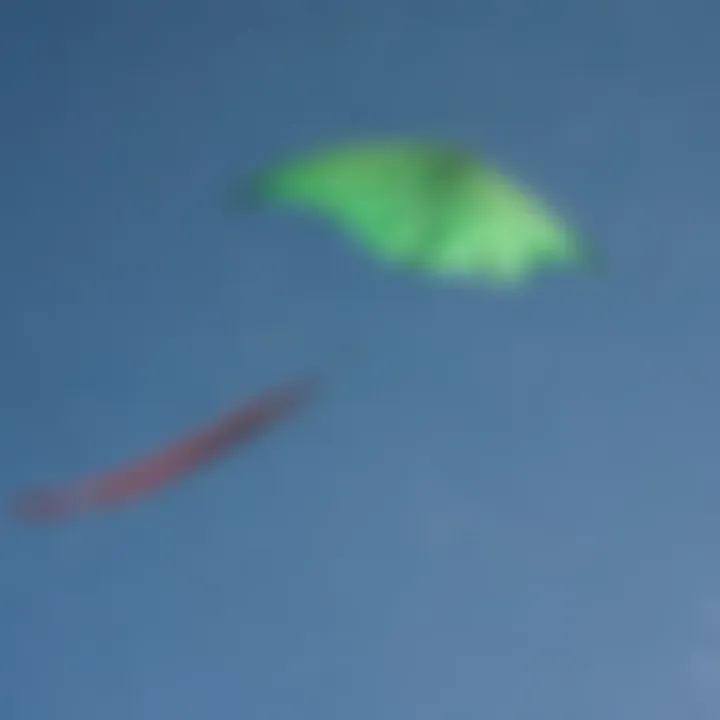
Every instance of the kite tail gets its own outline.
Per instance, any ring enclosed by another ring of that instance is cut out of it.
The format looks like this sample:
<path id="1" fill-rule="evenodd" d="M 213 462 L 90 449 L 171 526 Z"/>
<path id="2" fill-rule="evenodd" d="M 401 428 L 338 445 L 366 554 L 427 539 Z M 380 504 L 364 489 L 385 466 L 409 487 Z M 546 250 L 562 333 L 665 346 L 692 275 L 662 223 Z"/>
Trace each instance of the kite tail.
<path id="1" fill-rule="evenodd" d="M 123 468 L 86 479 L 69 487 L 29 490 L 10 506 L 13 513 L 33 522 L 46 522 L 57 520 L 95 508 L 116 505 L 174 483 L 201 466 L 219 458 L 223 453 L 250 441 L 306 404 L 324 378 L 313 376 L 302 382 L 282 388 L 259 397 L 210 426 Z"/>
<path id="2" fill-rule="evenodd" d="M 21 517 L 25 520 L 33 522 L 46 522 L 60 519 L 82 511 L 87 502 L 82 493 L 75 490 L 39 490 L 27 491 L 11 505 L 14 514 Z"/>

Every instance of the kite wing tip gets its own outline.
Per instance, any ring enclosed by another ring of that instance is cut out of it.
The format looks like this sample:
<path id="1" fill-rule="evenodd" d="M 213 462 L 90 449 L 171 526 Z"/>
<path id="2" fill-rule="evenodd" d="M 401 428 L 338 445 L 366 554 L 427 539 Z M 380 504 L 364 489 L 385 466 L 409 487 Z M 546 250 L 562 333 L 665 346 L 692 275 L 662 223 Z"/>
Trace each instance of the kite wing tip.
<path id="1" fill-rule="evenodd" d="M 224 196 L 223 204 L 227 210 L 231 212 L 255 210 L 263 204 L 267 196 L 267 179 L 264 173 L 258 173 L 246 181 L 238 183 L 233 183 L 231 187 L 225 191 Z"/>
<path id="2" fill-rule="evenodd" d="M 264 203 L 270 196 L 272 189 L 272 174 L 267 171 L 259 171 L 250 175 L 244 184 L 242 191 L 242 202 L 243 206 L 254 208 Z"/>

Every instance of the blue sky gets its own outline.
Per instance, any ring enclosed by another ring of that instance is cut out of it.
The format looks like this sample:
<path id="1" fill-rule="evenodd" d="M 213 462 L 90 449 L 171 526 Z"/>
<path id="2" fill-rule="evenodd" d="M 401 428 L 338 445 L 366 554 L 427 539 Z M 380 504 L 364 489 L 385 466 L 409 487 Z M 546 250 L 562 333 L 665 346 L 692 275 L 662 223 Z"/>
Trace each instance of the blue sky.
<path id="1" fill-rule="evenodd" d="M 720 712 L 720 487 L 717 476 L 720 375 L 717 168 L 719 111 L 717 5 L 701 0 L 574 2 L 303 1 L 143 0 L 108 3 L 8 0 L 0 13 L 1 160 L 0 355 L 0 493 L 5 501 L 29 484 L 61 482 L 116 464 L 180 435 L 275 383 L 327 364 L 339 347 L 355 348 L 309 413 L 172 492 L 112 514 L 40 531 L 0 522 L 0 716 L 5 720 L 311 719 L 702 720 Z M 518 175 L 577 223 L 608 260 L 605 276 L 546 279 L 519 295 L 445 287 L 382 269 L 323 225 L 295 217 L 226 212 L 227 183 L 308 145 L 352 138 L 406 134 L 457 139 Z"/>

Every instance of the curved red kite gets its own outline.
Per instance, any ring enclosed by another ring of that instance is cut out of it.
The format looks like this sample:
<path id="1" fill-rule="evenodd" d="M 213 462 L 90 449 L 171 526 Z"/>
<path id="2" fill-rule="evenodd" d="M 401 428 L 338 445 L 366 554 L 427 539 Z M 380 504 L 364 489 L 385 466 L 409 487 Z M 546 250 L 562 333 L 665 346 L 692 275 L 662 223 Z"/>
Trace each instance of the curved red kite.
<path id="1" fill-rule="evenodd" d="M 127 467 L 99 476 L 90 477 L 68 487 L 57 489 L 43 489 L 26 492 L 15 505 L 15 509 L 27 520 L 48 521 L 106 506 L 113 506 L 169 485 L 233 448 L 250 441 L 276 423 L 286 418 L 306 403 L 315 386 L 314 382 L 305 381 L 267 393 L 221 419 L 211 426 Z"/>

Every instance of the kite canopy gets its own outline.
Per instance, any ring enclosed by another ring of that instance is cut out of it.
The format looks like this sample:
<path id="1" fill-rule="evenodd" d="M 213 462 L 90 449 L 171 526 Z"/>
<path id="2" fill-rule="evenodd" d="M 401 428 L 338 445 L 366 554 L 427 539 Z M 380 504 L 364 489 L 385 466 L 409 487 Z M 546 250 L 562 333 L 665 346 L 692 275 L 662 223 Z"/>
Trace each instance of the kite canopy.
<path id="1" fill-rule="evenodd" d="M 437 144 L 417 142 L 378 142 L 352 145 L 321 151 L 284 163 L 256 176 L 251 183 L 251 195 L 262 204 L 304 208 L 324 216 L 355 236 L 364 247 L 383 260 L 435 275 L 468 279 L 473 277 L 501 284 L 519 284 L 546 267 L 571 269 L 586 265 L 588 259 L 576 233 L 538 201 L 485 163 L 459 150 Z"/>

